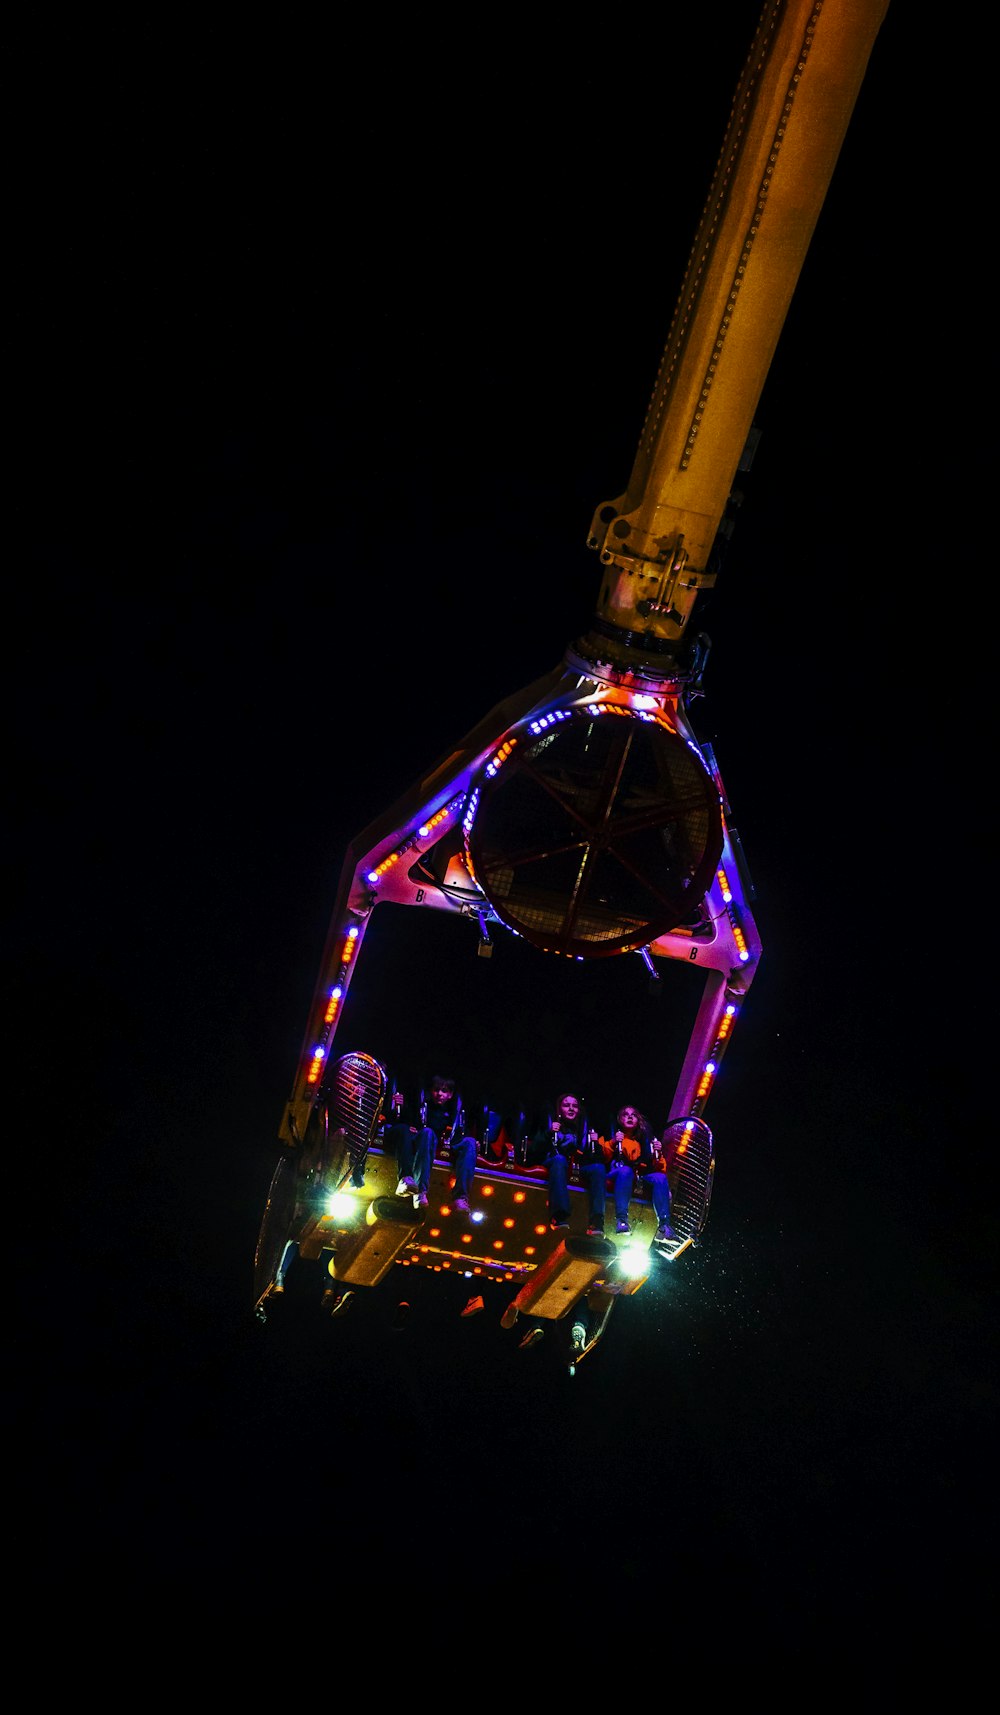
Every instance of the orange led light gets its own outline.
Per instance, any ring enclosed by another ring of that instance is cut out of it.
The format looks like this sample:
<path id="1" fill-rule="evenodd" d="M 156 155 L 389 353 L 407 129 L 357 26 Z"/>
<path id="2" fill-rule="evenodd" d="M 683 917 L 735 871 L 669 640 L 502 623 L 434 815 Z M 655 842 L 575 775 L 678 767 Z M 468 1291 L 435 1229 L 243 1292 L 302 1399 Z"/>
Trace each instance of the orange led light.
<path id="1" fill-rule="evenodd" d="M 511 753 L 516 744 L 516 740 L 510 739 L 505 742 L 495 754 L 490 765 L 490 769 L 494 771 L 500 767 L 504 763 Z"/>
<path id="2" fill-rule="evenodd" d="M 512 1217 L 505 1218 L 503 1223 L 504 1227 L 508 1229 L 513 1227 L 515 1223 Z"/>
<path id="3" fill-rule="evenodd" d="M 467 1245 L 471 1243 L 472 1234 L 462 1234 L 461 1237 L 461 1243 Z"/>
<path id="4" fill-rule="evenodd" d="M 504 1241 L 500 1239 L 493 1242 L 493 1248 L 498 1251 L 502 1250 L 504 1247 Z"/>
<path id="5" fill-rule="evenodd" d="M 520 1204 L 524 1202 L 527 1194 L 523 1191 L 518 1191 L 514 1193 L 513 1200 L 515 1203 Z"/>
<path id="6" fill-rule="evenodd" d="M 481 1194 L 485 1197 L 491 1197 L 494 1193 L 494 1188 L 491 1184 L 486 1184 L 481 1187 Z"/>
<path id="7" fill-rule="evenodd" d="M 441 1229 L 436 1227 L 436 1228 L 429 1229 L 430 1237 L 436 1238 L 440 1236 Z"/>
<path id="8" fill-rule="evenodd" d="M 450 806 L 445 806 L 418 829 L 419 836 L 423 837 L 428 834 L 444 820 L 446 819 L 450 812 Z"/>
<path id="9" fill-rule="evenodd" d="M 525 1256 L 533 1256 L 536 1252 L 536 1246 L 530 1245 L 525 1247 L 524 1252 Z"/>

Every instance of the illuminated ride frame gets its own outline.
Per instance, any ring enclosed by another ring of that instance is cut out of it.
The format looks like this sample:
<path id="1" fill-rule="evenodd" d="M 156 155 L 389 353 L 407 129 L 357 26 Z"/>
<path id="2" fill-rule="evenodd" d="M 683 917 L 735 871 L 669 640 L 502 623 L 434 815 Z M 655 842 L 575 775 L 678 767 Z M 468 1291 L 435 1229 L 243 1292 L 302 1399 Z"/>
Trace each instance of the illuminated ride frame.
<path id="1" fill-rule="evenodd" d="M 601 591 L 589 632 L 568 648 L 559 667 L 495 707 L 446 758 L 353 842 L 346 856 L 297 1074 L 280 1129 L 284 1153 L 275 1171 L 257 1245 L 254 1288 L 258 1316 L 265 1319 L 292 1255 L 329 1261 L 325 1301 L 334 1312 L 359 1288 L 375 1289 L 400 1265 L 508 1284 L 505 1328 L 523 1315 L 556 1322 L 575 1312 L 571 1371 L 601 1337 L 616 1299 L 637 1292 L 657 1259 L 673 1262 L 698 1240 L 708 1216 L 715 1148 L 704 1111 L 761 956 L 749 878 L 714 752 L 695 733 L 688 708 L 701 689 L 709 641 L 690 624 L 699 592 L 712 586 L 756 440 L 753 416 L 888 0 L 768 0 L 735 94 L 730 122 L 689 261 L 627 491 L 596 511 L 588 541 L 602 563 Z M 570 1231 L 550 1230 L 544 1180 L 517 1164 L 478 1163 L 469 1213 L 452 1208 L 449 1163 L 435 1161 L 427 1209 L 396 1193 L 397 1164 L 381 1147 L 387 1073 L 365 1052 L 334 1053 L 338 1024 L 373 912 L 383 901 L 477 918 L 483 941 L 496 923 L 553 956 L 584 960 L 639 953 L 655 976 L 659 962 L 675 960 L 704 973 L 702 994 L 663 1132 L 672 1196 L 672 1239 L 656 1239 L 657 1220 L 638 1179 L 627 1236 L 587 1237 L 583 1191 L 576 1191 Z"/>

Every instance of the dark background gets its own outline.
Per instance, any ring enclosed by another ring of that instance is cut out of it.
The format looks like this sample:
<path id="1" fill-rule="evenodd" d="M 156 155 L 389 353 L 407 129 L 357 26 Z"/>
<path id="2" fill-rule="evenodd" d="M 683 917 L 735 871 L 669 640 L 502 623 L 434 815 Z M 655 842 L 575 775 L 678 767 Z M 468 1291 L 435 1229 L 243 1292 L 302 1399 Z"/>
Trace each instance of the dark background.
<path id="1" fill-rule="evenodd" d="M 72 27 L 23 45 L 13 194 L 12 719 L 15 747 L 8 1007 L 18 1027 L 9 1130 L 29 1185 L 17 1194 L 16 1410 L 33 1496 L 24 1557 L 38 1580 L 82 1583 L 93 1562 L 123 1600 L 131 1580 L 251 1593 L 274 1575 L 376 1588 L 401 1557 L 481 1611 L 532 1612 L 531 1567 L 568 1603 L 583 1576 L 641 1613 L 645 1602 L 793 1652 L 936 1626 L 978 1639 L 989 1585 L 995 1232 L 969 1060 L 984 1049 L 981 931 L 966 902 L 984 822 L 974 663 L 986 615 L 968 588 L 994 445 L 963 423 L 975 245 L 942 161 L 968 117 L 968 95 L 928 102 L 935 51 L 898 0 L 882 29 L 756 419 L 763 434 L 723 574 L 700 619 L 714 640 L 698 729 L 713 740 L 756 885 L 764 958 L 710 1107 L 719 1169 L 704 1242 L 617 1310 L 607 1337 L 570 1382 L 549 1338 L 523 1354 L 492 1313 L 465 1320 L 438 1294 L 397 1335 L 372 1315 L 259 1324 L 252 1317 L 253 1254 L 345 846 L 500 699 L 555 665 L 592 615 L 598 570 L 584 543 L 595 505 L 624 489 L 685 263 L 759 8 L 750 2 L 541 42 L 497 17 L 476 27 L 375 19 L 338 37 L 306 27 Z M 337 1038 L 402 1062 L 440 1018 L 443 1058 L 481 1098 L 519 1074 L 490 1056 L 524 1029 L 508 942 L 487 962 L 442 917 L 440 949 L 401 940 L 386 997 Z M 546 1079 L 638 1084 L 659 1025 L 640 960 L 615 961 L 616 1023 L 593 1006 Z M 483 1024 L 458 1065 L 446 1033 L 471 1014 Z M 531 978 L 524 1015 L 556 1005 Z"/>

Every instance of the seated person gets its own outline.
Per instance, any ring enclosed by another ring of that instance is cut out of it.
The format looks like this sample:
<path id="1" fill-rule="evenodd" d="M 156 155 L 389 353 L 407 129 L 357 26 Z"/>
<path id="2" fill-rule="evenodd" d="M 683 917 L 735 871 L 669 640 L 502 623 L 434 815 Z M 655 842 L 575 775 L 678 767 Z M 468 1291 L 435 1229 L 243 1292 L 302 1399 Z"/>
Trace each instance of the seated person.
<path id="1" fill-rule="evenodd" d="M 580 1099 L 568 1091 L 558 1098 L 553 1118 L 533 1136 L 530 1160 L 542 1160 L 546 1176 L 551 1231 L 569 1228 L 569 1182 L 571 1171 L 575 1170 L 587 1190 L 589 1207 L 588 1236 L 603 1235 L 607 1164 L 595 1134 L 587 1130 Z"/>
<path id="2" fill-rule="evenodd" d="M 431 1170 L 435 1157 L 447 1153 L 455 1178 L 454 1209 L 469 1212 L 469 1196 L 475 1173 L 477 1147 L 475 1138 L 466 1134 L 462 1122 L 462 1102 L 453 1078 L 435 1074 L 430 1081 L 429 1101 L 408 1102 L 402 1091 L 394 1092 L 390 1105 L 390 1120 L 385 1129 L 385 1148 L 395 1154 L 399 1179 L 395 1194 L 413 1196 L 417 1207 L 427 1207 Z"/>
<path id="3" fill-rule="evenodd" d="M 658 1227 L 654 1238 L 659 1241 L 673 1238 L 674 1234 L 670 1224 L 671 1198 L 665 1163 L 659 1139 L 651 1136 L 646 1117 L 633 1105 L 625 1105 L 618 1111 L 611 1148 L 609 1176 L 615 1200 L 616 1229 L 619 1234 L 630 1232 L 629 1205 L 637 1173 L 649 1183 Z"/>

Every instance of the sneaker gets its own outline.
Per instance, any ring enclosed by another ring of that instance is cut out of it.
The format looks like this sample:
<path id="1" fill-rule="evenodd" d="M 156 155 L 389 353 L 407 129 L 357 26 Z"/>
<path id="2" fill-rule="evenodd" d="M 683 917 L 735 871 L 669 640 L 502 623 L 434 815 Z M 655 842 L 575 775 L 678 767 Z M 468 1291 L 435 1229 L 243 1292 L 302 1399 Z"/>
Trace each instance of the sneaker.
<path id="1" fill-rule="evenodd" d="M 396 1188 L 396 1196 L 413 1196 L 417 1191 L 417 1185 L 414 1179 L 408 1175 L 400 1178 Z"/>
<path id="2" fill-rule="evenodd" d="M 419 1208 L 426 1208 L 428 1205 L 428 1197 L 427 1193 L 421 1192 L 415 1197 L 415 1205 Z"/>
<path id="3" fill-rule="evenodd" d="M 655 1236 L 655 1241 L 669 1241 L 675 1238 L 674 1228 L 667 1222 L 661 1222 L 657 1229 Z"/>
<path id="4" fill-rule="evenodd" d="M 605 1230 L 603 1225 L 592 1224 L 587 1227 L 587 1236 L 594 1237 L 604 1237 Z"/>
<path id="5" fill-rule="evenodd" d="M 551 1219 L 549 1225 L 550 1231 L 568 1230 L 569 1226 L 568 1220 L 562 1219 Z"/>
<path id="6" fill-rule="evenodd" d="M 616 1232 L 619 1234 L 628 1234 L 630 1231 L 630 1226 L 628 1220 L 618 1220 L 616 1224 Z"/>
<path id="7" fill-rule="evenodd" d="M 454 1199 L 453 1208 L 458 1212 L 468 1213 L 470 1207 L 468 1199 L 462 1197 Z"/>

